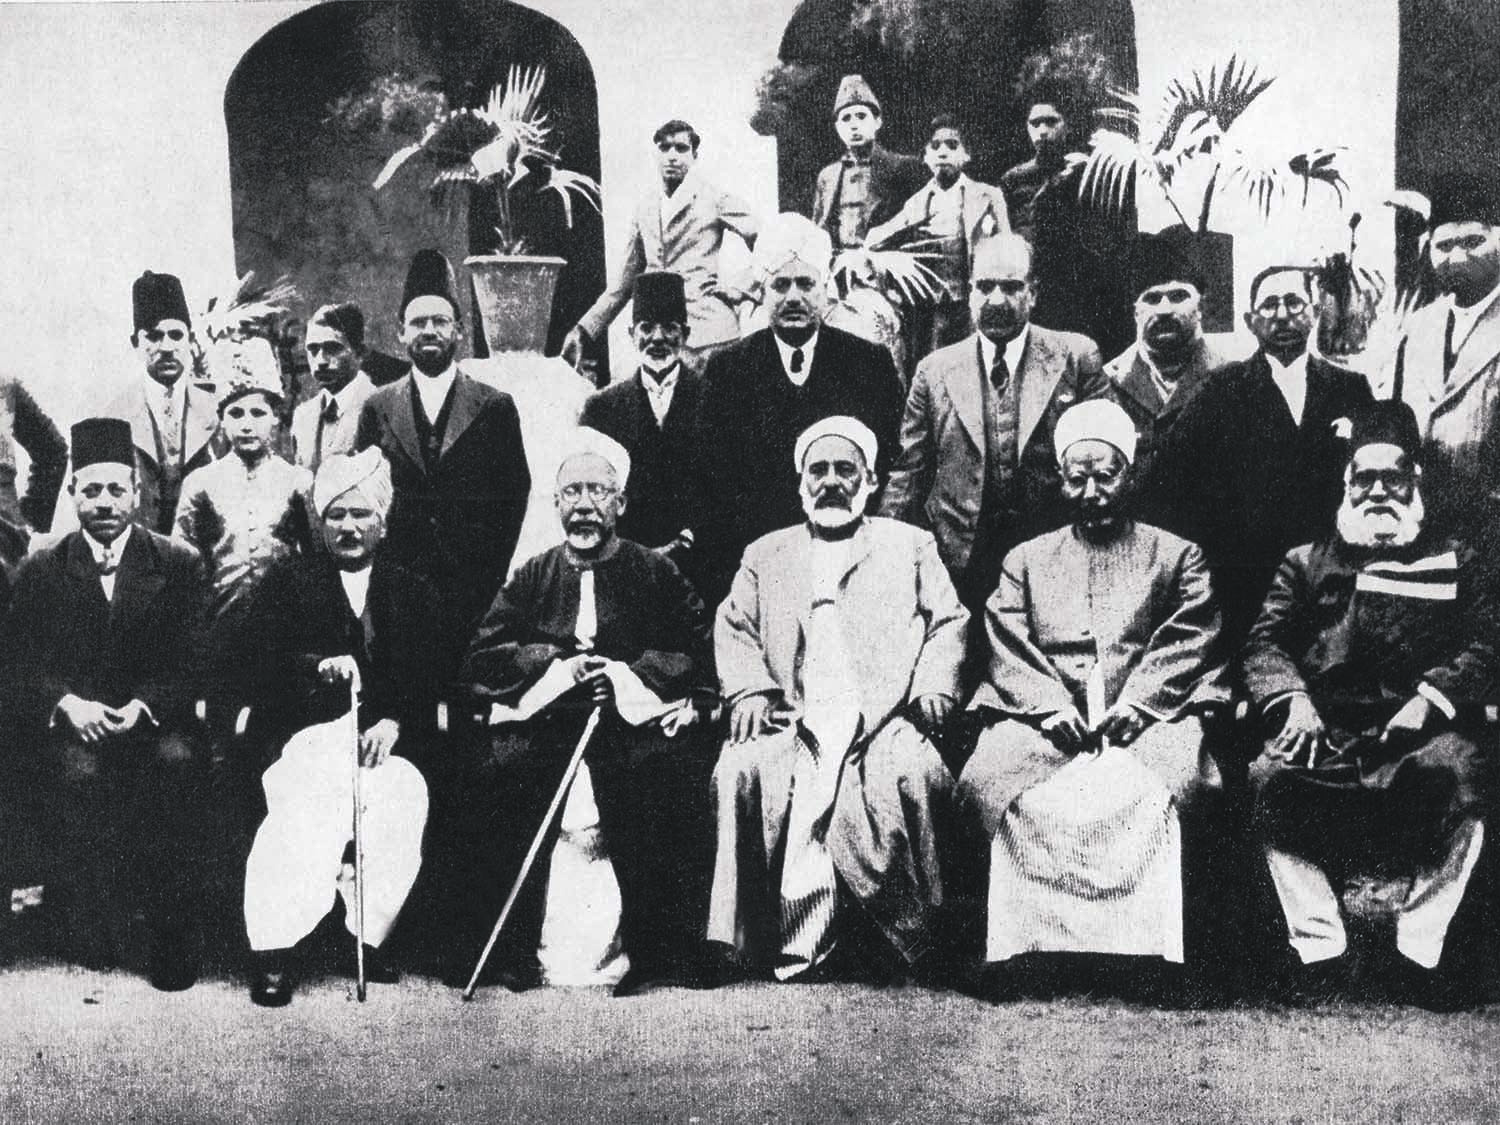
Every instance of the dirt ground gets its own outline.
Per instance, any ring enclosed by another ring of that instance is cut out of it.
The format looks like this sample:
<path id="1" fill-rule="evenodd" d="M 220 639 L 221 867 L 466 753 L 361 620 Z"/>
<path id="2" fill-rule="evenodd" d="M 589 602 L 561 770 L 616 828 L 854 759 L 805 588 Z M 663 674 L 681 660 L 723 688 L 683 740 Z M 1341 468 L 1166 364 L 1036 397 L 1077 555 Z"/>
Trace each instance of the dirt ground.
<path id="1" fill-rule="evenodd" d="M 286 1010 L 257 1010 L 238 983 L 209 980 L 182 994 L 157 994 L 138 976 L 42 966 L 0 972 L 1 1121 L 9 1122 L 659 1122 L 1047 1122 L 1494 1122 L 1500 1117 L 1500 1006 L 1453 1016 L 1376 1005 L 1337 1005 L 1313 1011 L 1168 1012 L 1082 1000 L 990 1006 L 964 996 L 912 987 L 738 985 L 713 992 L 662 989 L 619 1001 L 597 991 L 482 992 L 473 1003 L 423 977 L 372 988 L 366 1005 L 355 1004 L 349 983 L 333 978 L 307 984 Z"/>

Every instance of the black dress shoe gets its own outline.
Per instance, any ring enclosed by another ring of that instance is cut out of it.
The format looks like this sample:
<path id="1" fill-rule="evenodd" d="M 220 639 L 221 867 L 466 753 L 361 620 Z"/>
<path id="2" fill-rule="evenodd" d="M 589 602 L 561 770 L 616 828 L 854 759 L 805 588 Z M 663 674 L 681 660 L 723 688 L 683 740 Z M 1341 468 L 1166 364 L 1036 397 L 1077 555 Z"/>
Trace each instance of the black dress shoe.
<path id="1" fill-rule="evenodd" d="M 709 990 L 735 983 L 747 977 L 747 970 L 732 948 L 715 944 L 685 964 L 677 979 L 678 983 L 685 988 L 700 990 Z"/>
<path id="2" fill-rule="evenodd" d="M 502 965 L 496 974 L 498 982 L 512 993 L 523 993 L 540 987 L 543 983 L 541 965 L 533 958 Z"/>
<path id="3" fill-rule="evenodd" d="M 1304 965 L 1294 955 L 1286 980 L 1283 997 L 1286 1002 L 1294 1006 L 1310 1007 L 1325 1004 L 1347 995 L 1352 979 L 1352 963 L 1350 957 L 1346 954 Z"/>
<path id="4" fill-rule="evenodd" d="M 366 945 L 363 952 L 365 978 L 368 983 L 389 984 L 399 983 L 402 975 L 377 948 Z"/>
<path id="5" fill-rule="evenodd" d="M 295 989 L 295 980 L 286 961 L 279 957 L 259 957 L 255 975 L 250 988 L 250 999 L 255 1005 L 270 1008 L 283 1007 L 290 1003 Z"/>
<path id="6" fill-rule="evenodd" d="M 612 997 L 621 998 L 634 996 L 653 984 L 661 982 L 663 978 L 659 974 L 653 973 L 644 968 L 632 964 L 625 974 L 612 988 Z"/>
<path id="7" fill-rule="evenodd" d="M 199 967 L 196 956 L 192 952 L 185 932 L 174 928 L 158 934 L 153 941 L 148 964 L 148 980 L 158 991 L 170 992 L 186 991 L 196 983 Z"/>

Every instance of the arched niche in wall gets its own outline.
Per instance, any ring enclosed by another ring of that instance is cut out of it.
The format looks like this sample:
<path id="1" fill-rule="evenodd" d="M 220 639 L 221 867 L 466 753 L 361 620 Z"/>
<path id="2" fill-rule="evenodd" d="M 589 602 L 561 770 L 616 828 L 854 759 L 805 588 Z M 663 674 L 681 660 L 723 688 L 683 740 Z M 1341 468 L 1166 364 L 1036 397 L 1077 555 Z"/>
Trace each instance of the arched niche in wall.
<path id="1" fill-rule="evenodd" d="M 431 205 L 432 166 L 414 158 L 378 193 L 371 185 L 393 151 L 416 139 L 437 94 L 453 106 L 481 106 L 512 67 L 546 66 L 543 104 L 565 167 L 598 178 L 600 169 L 597 97 L 592 67 L 575 38 L 559 22 L 510 0 L 332 0 L 283 20 L 246 52 L 230 78 L 223 101 L 229 144 L 236 266 L 266 281 L 285 275 L 293 279 L 304 301 L 303 315 L 328 300 L 354 300 L 366 311 L 372 346 L 398 355 L 396 308 L 410 256 L 421 247 L 440 246 L 458 268 L 470 248 L 466 221 Z M 549 192 L 519 215 L 530 253 L 555 254 L 567 260 L 554 305 L 548 350 L 553 350 L 605 281 L 602 224 L 595 211 L 575 204 L 571 230 Z M 477 325 L 468 325 L 470 339 L 483 338 Z"/>

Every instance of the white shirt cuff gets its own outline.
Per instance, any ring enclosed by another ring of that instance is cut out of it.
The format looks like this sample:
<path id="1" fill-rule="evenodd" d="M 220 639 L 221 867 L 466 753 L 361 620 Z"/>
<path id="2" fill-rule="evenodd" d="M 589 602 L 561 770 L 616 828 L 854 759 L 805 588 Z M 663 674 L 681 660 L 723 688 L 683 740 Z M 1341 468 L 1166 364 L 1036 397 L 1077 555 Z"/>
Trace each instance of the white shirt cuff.
<path id="1" fill-rule="evenodd" d="M 1457 710 L 1450 700 L 1440 691 L 1425 681 L 1417 685 L 1416 692 L 1440 711 L 1451 722 L 1456 718 Z"/>

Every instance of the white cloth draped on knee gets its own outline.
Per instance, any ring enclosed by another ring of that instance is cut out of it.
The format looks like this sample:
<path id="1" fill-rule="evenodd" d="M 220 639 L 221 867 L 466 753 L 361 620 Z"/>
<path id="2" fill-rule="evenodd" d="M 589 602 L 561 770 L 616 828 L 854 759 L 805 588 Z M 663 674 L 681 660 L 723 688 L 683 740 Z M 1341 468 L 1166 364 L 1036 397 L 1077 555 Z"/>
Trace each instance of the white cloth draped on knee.
<path id="1" fill-rule="evenodd" d="M 288 949 L 309 934 L 333 906 L 336 893 L 345 893 L 349 929 L 354 932 L 352 889 L 339 881 L 343 854 L 352 838 L 353 801 L 351 732 L 347 717 L 303 729 L 288 741 L 279 759 L 262 776 L 269 811 L 257 832 L 246 867 L 244 910 L 249 941 L 253 950 Z M 420 772 L 408 760 L 395 756 L 361 774 L 362 830 L 365 873 L 364 923 L 367 944 L 378 947 L 390 932 L 420 869 L 428 802 L 427 786 Z"/>

